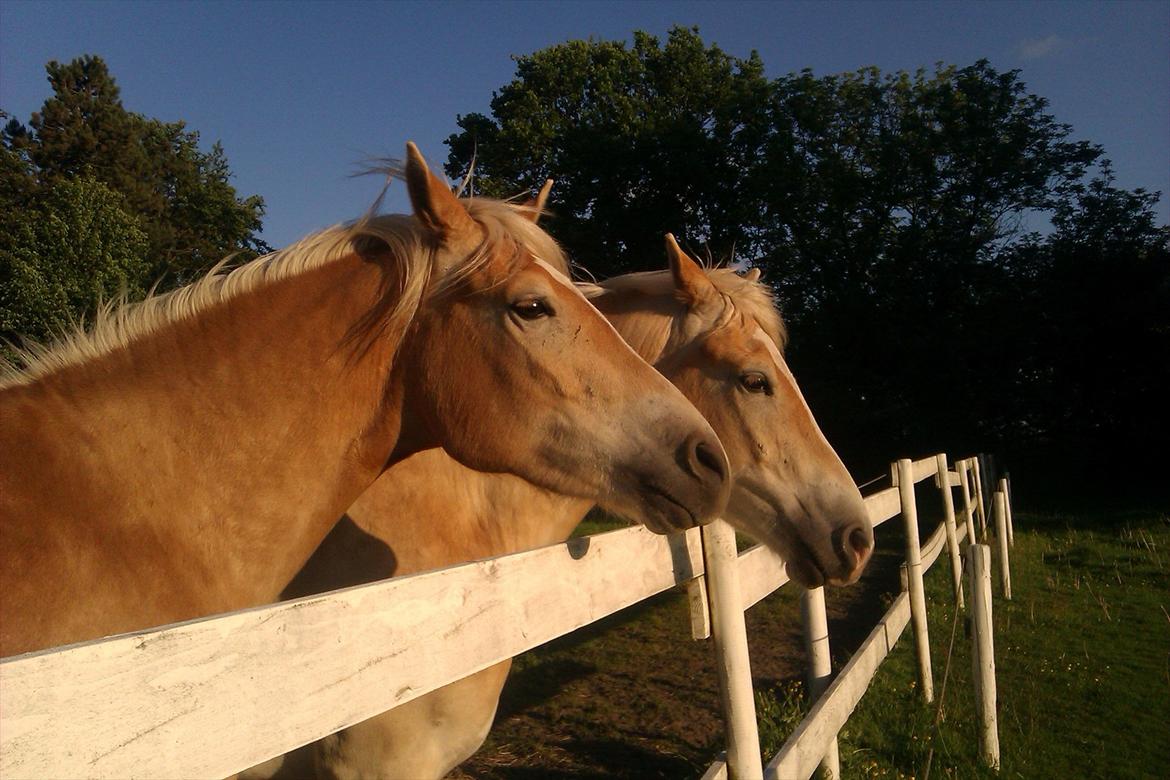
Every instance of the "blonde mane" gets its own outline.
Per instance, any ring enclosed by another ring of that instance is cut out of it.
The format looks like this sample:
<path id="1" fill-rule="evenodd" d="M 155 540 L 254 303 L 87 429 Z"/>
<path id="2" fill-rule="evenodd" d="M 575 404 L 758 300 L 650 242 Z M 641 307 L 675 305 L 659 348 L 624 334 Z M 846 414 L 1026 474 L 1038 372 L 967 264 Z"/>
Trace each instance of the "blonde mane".
<path id="1" fill-rule="evenodd" d="M 782 353 L 787 345 L 788 334 L 772 289 L 759 281 L 741 276 L 729 267 L 705 267 L 704 272 L 719 292 L 724 302 L 724 309 L 714 327 L 724 327 L 737 318 L 754 321 L 774 342 Z M 654 297 L 672 304 L 675 300 L 675 284 L 670 271 L 656 271 L 632 273 L 612 278 L 598 284 L 578 284 L 579 287 L 589 300 L 612 295 Z M 629 324 L 623 327 L 622 337 L 643 356 L 659 354 L 667 341 L 671 325 L 669 318 L 650 316 L 631 317 Z"/>
<path id="2" fill-rule="evenodd" d="M 363 324 L 365 330 L 382 334 L 402 334 L 424 300 L 451 290 L 505 249 L 510 274 L 524 255 L 541 259 L 568 275 L 567 257 L 553 239 L 533 222 L 531 206 L 483 198 L 467 198 L 461 200 L 484 231 L 484 240 L 470 256 L 446 269 L 441 278 L 431 279 L 435 247 L 416 219 L 406 215 L 375 215 L 371 213 L 349 224 L 335 226 L 310 235 L 288 247 L 229 270 L 225 266 L 230 258 L 220 262 L 204 278 L 174 291 L 149 296 L 141 302 L 111 301 L 99 306 L 91 328 L 80 325 L 50 344 L 27 343 L 16 348 L 17 355 L 26 367 L 20 368 L 0 359 L 0 389 L 31 383 L 64 368 L 95 360 L 177 322 L 197 316 L 201 312 L 263 286 L 309 271 L 377 244 L 385 245 L 392 262 L 399 264 L 396 286 L 387 290 Z M 386 172 L 398 175 L 398 168 Z"/>

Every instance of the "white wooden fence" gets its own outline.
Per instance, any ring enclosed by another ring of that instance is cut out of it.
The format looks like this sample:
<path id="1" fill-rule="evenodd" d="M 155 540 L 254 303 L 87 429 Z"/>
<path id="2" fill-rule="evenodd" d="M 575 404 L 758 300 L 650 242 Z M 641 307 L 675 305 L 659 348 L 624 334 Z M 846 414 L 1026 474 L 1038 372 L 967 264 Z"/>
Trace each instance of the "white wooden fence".
<path id="1" fill-rule="evenodd" d="M 539 549 L 281 603 L 0 660 L 0 776 L 6 779 L 58 777 L 226 777 L 556 638 L 677 585 L 689 588 L 694 635 L 714 637 L 728 732 L 728 754 L 708 771 L 707 777 L 808 777 L 826 754 L 832 761 L 836 735 L 913 612 L 922 575 L 948 547 L 953 568 L 958 565 L 958 544 L 968 538 L 983 504 L 979 476 L 968 459 L 948 472 L 945 456 L 898 464 L 894 486 L 866 497 L 866 507 L 875 526 L 899 514 L 914 515 L 912 484 L 934 476 L 949 499 L 950 487 L 962 486 L 961 524 L 952 515 L 910 556 L 909 591 L 902 593 L 768 767 L 761 767 L 743 611 L 788 581 L 781 559 L 759 545 L 736 555 L 733 531 L 721 522 L 664 538 L 636 526 Z M 817 635 L 811 635 L 814 674 L 823 689 L 829 680 L 823 594 L 813 592 L 804 609 Z"/>

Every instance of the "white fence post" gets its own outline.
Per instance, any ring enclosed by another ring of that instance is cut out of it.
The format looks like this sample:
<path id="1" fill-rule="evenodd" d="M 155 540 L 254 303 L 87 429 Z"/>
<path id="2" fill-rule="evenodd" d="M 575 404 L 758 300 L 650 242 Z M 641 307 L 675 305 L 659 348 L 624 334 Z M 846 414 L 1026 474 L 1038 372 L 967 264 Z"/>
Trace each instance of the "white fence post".
<path id="1" fill-rule="evenodd" d="M 808 664 L 808 687 L 810 703 L 815 703 L 827 688 L 831 680 L 831 663 L 824 587 L 804 591 L 801 598 L 801 613 Z M 828 747 L 821 763 L 822 776 L 829 780 L 840 778 L 840 770 L 838 744 L 835 737 Z"/>
<path id="2" fill-rule="evenodd" d="M 1014 530 L 1013 525 L 1011 499 L 1008 479 L 1006 476 L 1000 480 L 1000 490 L 1004 495 L 1006 515 L 1007 537 L 1010 546 L 1014 546 Z"/>
<path id="3" fill-rule="evenodd" d="M 716 658 L 716 667 L 725 718 L 728 743 L 728 768 L 732 780 L 751 780 L 762 777 L 762 766 L 743 607 L 737 571 L 738 561 L 734 529 L 723 520 L 716 520 L 701 528 L 709 599 L 712 613 L 711 628 Z"/>
<path id="4" fill-rule="evenodd" d="M 972 652 L 977 712 L 980 756 L 985 764 L 997 770 L 1000 766 L 1000 758 L 997 719 L 997 703 L 993 636 L 990 549 L 985 545 L 973 545 L 968 549 L 967 562 L 968 582 L 972 600 Z"/>
<path id="5" fill-rule="evenodd" d="M 958 473 L 963 500 L 964 522 L 966 526 L 966 536 L 967 548 L 979 542 L 976 537 L 976 518 L 973 512 L 971 485 L 971 479 L 969 471 L 969 459 L 964 459 L 956 462 L 956 469 Z"/>
<path id="6" fill-rule="evenodd" d="M 951 561 L 953 590 L 958 608 L 963 608 L 964 604 L 962 581 L 962 563 L 959 549 L 952 491 L 949 482 L 949 476 L 947 458 L 946 454 L 938 454 L 936 458 L 937 466 L 937 481 L 942 494 L 947 543 Z"/>
<path id="7" fill-rule="evenodd" d="M 989 532 L 984 500 L 984 493 L 981 478 L 980 464 L 978 456 L 974 456 L 970 460 L 974 477 L 975 505 L 979 520 L 980 532 L 980 539 L 984 541 L 988 539 Z"/>
<path id="8" fill-rule="evenodd" d="M 997 491 L 994 495 L 994 506 L 993 511 L 999 548 L 1001 583 L 1004 597 L 1008 600 L 1012 599 L 1009 553 L 1009 547 L 1007 527 L 1005 494 L 1001 491 Z"/>
<path id="9" fill-rule="evenodd" d="M 896 467 L 897 479 L 906 536 L 906 564 L 912 623 L 914 632 L 920 683 L 924 700 L 928 703 L 933 702 L 933 685 L 929 641 L 921 562 L 921 550 L 919 537 L 912 464 L 909 459 L 900 459 Z"/>

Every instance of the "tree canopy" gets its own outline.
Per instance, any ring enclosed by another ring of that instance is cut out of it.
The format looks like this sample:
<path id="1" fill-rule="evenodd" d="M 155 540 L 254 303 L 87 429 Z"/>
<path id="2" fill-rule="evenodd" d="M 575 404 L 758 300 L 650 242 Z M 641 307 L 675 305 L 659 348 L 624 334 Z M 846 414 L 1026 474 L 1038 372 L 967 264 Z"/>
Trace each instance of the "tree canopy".
<path id="1" fill-rule="evenodd" d="M 1161 400 L 1170 350 L 1167 231 L 1154 223 L 1152 208 L 1159 194 L 1117 189 L 1101 146 L 1074 137 L 1073 129 L 1051 115 L 1047 100 L 1029 92 L 1019 70 L 1000 72 L 984 59 L 966 67 L 939 65 L 932 71 L 884 73 L 875 68 L 825 77 L 806 71 L 769 79 L 757 54 L 738 59 L 704 43 L 695 29 L 675 28 L 664 41 L 636 32 L 632 43 L 574 40 L 517 58 L 515 78 L 493 95 L 490 115 L 467 114 L 449 140 L 448 174 L 461 175 L 474 163 L 476 191 L 510 196 L 550 177 L 556 179 L 549 228 L 586 267 L 600 275 L 662 267 L 661 235 L 670 230 L 718 260 L 735 255 L 763 268 L 792 324 L 791 361 L 827 433 L 856 468 L 873 468 L 892 452 L 1049 446 L 1060 440 L 1088 448 L 1150 431 L 1139 420 L 1166 422 Z M 1051 221 L 1045 232 L 1026 232 L 1025 225 Z M 1111 373 L 1091 373 L 1092 362 L 1104 361 Z"/>
<path id="2" fill-rule="evenodd" d="M 103 59 L 87 55 L 66 64 L 51 61 L 46 68 L 53 94 L 25 125 L 9 116 L 0 136 L 0 229 L 0 338 L 13 343 L 27 337 L 42 340 L 91 312 L 99 300 L 122 293 L 138 298 L 157 283 L 163 290 L 189 281 L 231 253 L 243 252 L 246 257 L 268 249 L 258 237 L 264 208 L 260 196 L 239 197 L 230 183 L 231 172 L 222 147 L 216 143 L 208 153 L 200 150 L 198 133 L 187 130 L 183 122 L 163 122 L 126 110 L 121 101 L 120 92 Z"/>

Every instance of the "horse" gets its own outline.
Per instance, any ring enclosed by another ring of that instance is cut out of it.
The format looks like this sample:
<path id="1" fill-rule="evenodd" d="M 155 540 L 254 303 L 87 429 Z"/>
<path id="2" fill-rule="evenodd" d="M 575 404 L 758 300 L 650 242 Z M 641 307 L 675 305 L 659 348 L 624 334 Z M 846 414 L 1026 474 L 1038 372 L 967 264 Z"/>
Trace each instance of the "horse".
<path id="1" fill-rule="evenodd" d="M 769 289 L 759 281 L 758 269 L 743 277 L 728 269 L 703 269 L 667 235 L 669 270 L 620 276 L 582 289 L 636 351 L 679 387 L 714 426 L 730 458 L 733 487 L 725 519 L 781 554 L 793 579 L 807 587 L 855 582 L 873 548 L 873 531 L 857 487 L 820 430 L 782 356 L 787 334 Z M 481 474 L 467 470 L 437 449 L 418 453 L 394 467 L 359 498 L 284 592 L 289 598 L 565 541 L 588 510 L 590 503 L 533 486 L 514 476 Z M 508 660 L 244 773 L 240 778 L 440 778 L 479 749 L 490 728 L 510 665 Z M 423 538 L 403 532 L 402 516 L 428 517 L 432 533 Z"/>
<path id="2" fill-rule="evenodd" d="M 55 345 L 27 351 L 28 368 L 7 370 L 0 386 L 0 654 L 5 656 L 274 601 L 347 508 L 388 468 L 417 452 L 440 447 L 468 468 L 513 474 L 543 488 L 607 505 L 660 531 L 689 527 L 720 514 L 729 493 L 727 457 L 708 423 L 674 386 L 636 355 L 564 274 L 564 254 L 524 208 L 496 200 L 458 198 L 429 169 L 417 147 L 408 143 L 406 164 L 392 171 L 406 179 L 412 215 L 375 215 L 318 233 L 276 253 L 136 305 L 107 308 L 90 332 L 79 331 Z M 413 534 L 427 534 L 427 523 L 407 520 Z"/>

